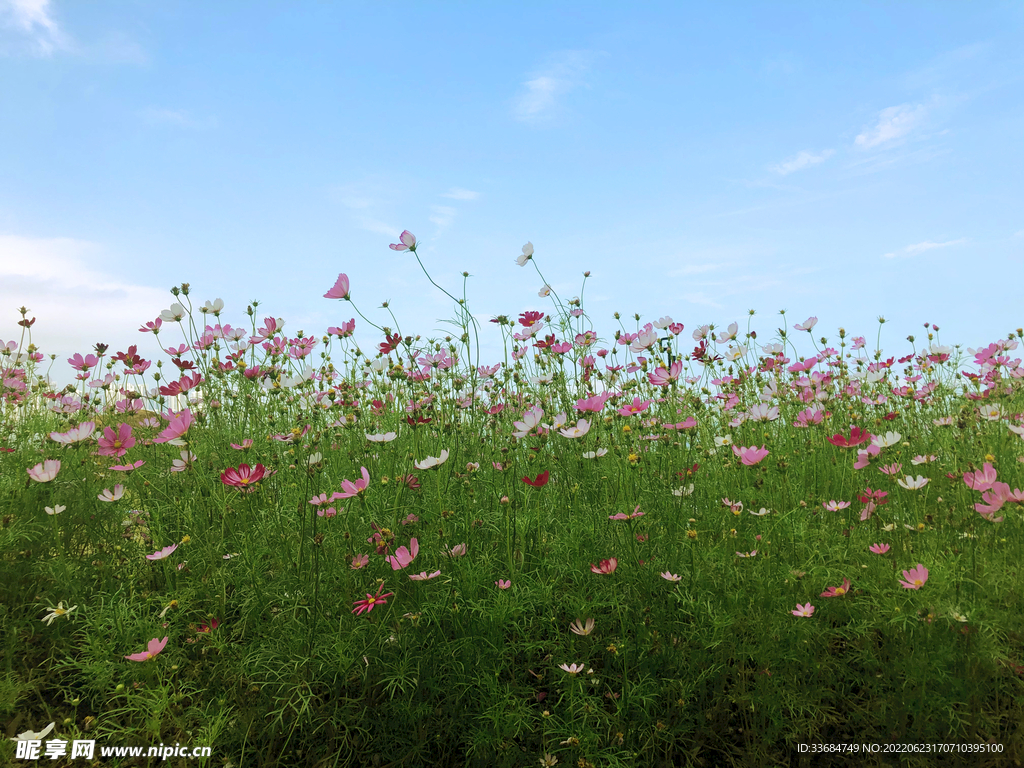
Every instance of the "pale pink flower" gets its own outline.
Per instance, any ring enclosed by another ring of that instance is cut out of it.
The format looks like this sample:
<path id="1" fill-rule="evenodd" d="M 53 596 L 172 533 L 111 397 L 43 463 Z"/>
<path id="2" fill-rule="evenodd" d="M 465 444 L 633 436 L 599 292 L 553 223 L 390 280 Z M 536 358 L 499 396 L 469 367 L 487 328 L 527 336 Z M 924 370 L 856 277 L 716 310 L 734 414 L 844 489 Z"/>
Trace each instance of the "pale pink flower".
<path id="1" fill-rule="evenodd" d="M 48 482 L 53 480 L 61 469 L 61 462 L 58 460 L 46 460 L 46 461 L 26 470 L 32 480 L 39 482 Z"/>
<path id="2" fill-rule="evenodd" d="M 838 511 L 850 507 L 851 503 L 846 501 L 838 502 L 834 500 L 830 500 L 829 502 L 823 502 L 822 504 L 823 508 L 829 511 Z"/>
<path id="3" fill-rule="evenodd" d="M 511 580 L 499 580 L 494 583 L 501 589 L 505 590 L 511 587 Z"/>
<path id="4" fill-rule="evenodd" d="M 905 581 L 901 580 L 900 583 L 905 589 L 918 589 L 925 584 L 929 576 L 929 572 L 920 562 L 915 568 L 908 570 L 904 570 L 903 574 Z"/>
<path id="5" fill-rule="evenodd" d="M 229 445 L 236 450 L 245 450 L 253 446 L 253 439 L 245 438 L 240 445 L 233 443 Z"/>
<path id="6" fill-rule="evenodd" d="M 869 551 L 876 554 L 882 555 L 889 551 L 890 545 L 886 543 L 880 544 L 874 544 L 869 547 Z"/>
<path id="7" fill-rule="evenodd" d="M 104 489 L 102 493 L 97 496 L 98 499 L 105 502 L 111 502 L 119 500 L 123 496 L 124 488 L 122 484 L 116 484 L 112 492 L 110 489 Z"/>
<path id="8" fill-rule="evenodd" d="M 791 612 L 794 616 L 803 617 L 808 617 L 812 616 L 815 610 L 814 606 L 808 602 L 804 605 L 797 604 L 797 609 Z"/>
<path id="9" fill-rule="evenodd" d="M 576 620 L 570 624 L 570 630 L 577 635 L 585 636 L 590 634 L 593 630 L 595 625 L 595 620 L 592 618 L 588 618 L 585 622 L 581 619 Z"/>
<path id="10" fill-rule="evenodd" d="M 366 566 L 369 561 L 369 556 L 365 554 L 361 554 L 359 555 L 353 555 L 351 561 L 351 569 L 360 569 Z"/>
<path id="11" fill-rule="evenodd" d="M 436 571 L 428 575 L 426 571 L 421 572 L 420 574 L 414 575 L 410 575 L 409 577 L 411 580 L 420 581 L 432 579 L 440 575 L 441 571 L 437 569 Z"/>
<path id="12" fill-rule="evenodd" d="M 125 656 L 124 659 L 141 662 L 150 660 L 160 653 L 165 647 L 168 641 L 169 637 L 164 637 L 162 641 L 155 638 L 151 639 L 148 643 L 147 649 L 148 650 Z"/>
<path id="13" fill-rule="evenodd" d="M 559 665 L 559 667 L 570 674 L 575 675 L 584 670 L 585 665 L 578 663 L 570 664 L 564 663 Z"/>
<path id="14" fill-rule="evenodd" d="M 678 575 L 670 573 L 671 572 L 667 571 L 660 574 L 661 577 L 666 580 L 672 582 L 679 582 L 682 577 Z"/>
<path id="15" fill-rule="evenodd" d="M 991 463 L 985 462 L 982 469 L 972 473 L 967 471 L 963 476 L 963 480 L 968 487 L 978 492 L 988 490 L 997 479 L 997 474 Z"/>
<path id="16" fill-rule="evenodd" d="M 454 546 L 449 552 L 449 555 L 453 557 L 460 557 L 465 555 L 467 551 L 467 545 L 464 543 Z"/>
<path id="17" fill-rule="evenodd" d="M 391 244 L 390 249 L 397 251 L 402 251 L 409 250 L 415 253 L 417 247 L 416 238 L 413 234 L 406 230 L 400 234 L 400 244 Z"/>
<path id="18" fill-rule="evenodd" d="M 57 515 L 66 510 L 66 506 L 56 504 L 54 508 L 48 507 L 43 507 L 48 515 Z"/>
<path id="19" fill-rule="evenodd" d="M 96 426 L 95 421 L 87 421 L 72 429 L 64 433 L 52 432 L 49 435 L 52 439 L 65 445 L 71 444 L 89 439 L 95 430 Z"/>
<path id="20" fill-rule="evenodd" d="M 807 319 L 803 324 L 797 324 L 793 326 L 795 330 L 804 331 L 809 331 L 818 323 L 818 318 L 812 316 Z"/>
<path id="21" fill-rule="evenodd" d="M 166 558 L 176 550 L 179 544 L 174 544 L 166 547 L 146 556 L 147 559 L 152 560 L 160 560 Z"/>
<path id="22" fill-rule="evenodd" d="M 560 430 L 561 435 L 569 439 L 573 439 L 584 436 L 589 432 L 590 424 L 586 419 L 579 419 L 575 427 L 570 427 Z"/>

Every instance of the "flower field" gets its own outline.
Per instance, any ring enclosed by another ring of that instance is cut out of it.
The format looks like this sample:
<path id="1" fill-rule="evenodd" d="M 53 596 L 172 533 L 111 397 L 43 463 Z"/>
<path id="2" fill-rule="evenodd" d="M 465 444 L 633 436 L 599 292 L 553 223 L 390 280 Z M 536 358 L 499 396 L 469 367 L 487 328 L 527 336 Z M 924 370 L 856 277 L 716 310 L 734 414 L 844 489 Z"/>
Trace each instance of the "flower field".
<path id="1" fill-rule="evenodd" d="M 246 329 L 222 322 L 223 301 L 193 306 L 188 284 L 175 289 L 172 307 L 139 329 L 172 366 L 154 366 L 135 345 L 115 353 L 102 345 L 69 358 L 79 384 L 55 392 L 43 386 L 26 309 L 18 340 L 0 344 L 0 614 L 4 626 L 1 760 L 21 765 L 18 741 L 65 744 L 210 746 L 209 758 L 166 760 L 172 766 L 618 766 L 1019 765 L 1024 758 L 1024 364 L 1015 356 L 1022 329 L 967 349 L 939 345 L 935 325 L 888 354 L 840 328 L 837 341 L 814 336 L 816 319 L 785 325 L 770 342 L 738 324 L 689 328 L 668 316 L 599 339 L 581 298 L 559 299 L 537 268 L 550 308 L 493 318 L 507 349 L 504 360 L 479 361 L 479 327 L 462 299 L 439 287 L 424 267 L 425 278 L 455 302 L 454 335 L 432 340 L 362 319 L 378 341 L 369 354 L 354 345 L 355 317 L 317 337 L 249 307 Z M 323 297 L 356 307 L 344 273 Z M 390 247 L 423 266 L 411 232 Z M 148 765 L 144 758 L 98 758 L 96 765 Z M 538 268 L 529 243 L 516 263 Z"/>

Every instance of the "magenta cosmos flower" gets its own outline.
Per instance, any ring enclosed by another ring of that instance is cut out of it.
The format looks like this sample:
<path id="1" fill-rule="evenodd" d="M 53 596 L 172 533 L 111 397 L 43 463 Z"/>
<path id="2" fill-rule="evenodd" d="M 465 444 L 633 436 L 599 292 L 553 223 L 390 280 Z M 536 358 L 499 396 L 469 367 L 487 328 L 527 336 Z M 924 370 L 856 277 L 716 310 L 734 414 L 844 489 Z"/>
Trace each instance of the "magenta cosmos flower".
<path id="1" fill-rule="evenodd" d="M 340 273 L 334 286 L 328 292 L 324 294 L 324 298 L 335 299 L 350 300 L 350 289 L 349 278 L 345 273 Z"/>
<path id="2" fill-rule="evenodd" d="M 266 469 L 263 465 L 258 463 L 255 467 L 250 467 L 247 463 L 243 463 L 237 468 L 229 468 L 221 474 L 221 480 L 223 484 L 236 487 L 243 491 L 248 492 L 255 490 L 255 484 L 261 481 L 266 476 Z"/>
<path id="3" fill-rule="evenodd" d="M 905 581 L 901 580 L 901 585 L 906 589 L 918 589 L 925 584 L 929 576 L 928 570 L 921 564 L 917 564 L 916 568 L 902 571 Z"/>
<path id="4" fill-rule="evenodd" d="M 119 425 L 117 434 L 109 427 L 104 428 L 104 435 L 98 439 L 99 450 L 96 455 L 120 457 L 124 456 L 128 450 L 136 445 L 136 441 L 132 434 L 132 427 L 125 422 Z"/>
<path id="5" fill-rule="evenodd" d="M 355 607 L 352 612 L 361 616 L 363 612 L 370 613 L 378 604 L 382 605 L 387 603 L 386 598 L 391 596 L 395 593 L 389 593 L 381 594 L 384 585 L 380 583 L 376 595 L 372 595 L 368 593 L 365 599 L 354 601 Z"/>
<path id="6" fill-rule="evenodd" d="M 599 565 L 591 564 L 591 569 L 594 574 L 609 575 L 615 571 L 617 567 L 617 558 L 611 558 L 600 561 Z"/>
<path id="7" fill-rule="evenodd" d="M 755 465 L 765 458 L 770 453 L 763 445 L 761 448 L 751 447 L 738 447 L 734 445 L 732 448 L 733 453 L 739 458 L 744 465 L 749 466 Z"/>
<path id="8" fill-rule="evenodd" d="M 168 641 L 169 637 L 164 637 L 162 641 L 155 638 L 151 639 L 148 644 L 147 649 L 148 650 L 125 656 L 124 659 L 140 662 L 148 661 L 160 653 L 165 647 Z"/>

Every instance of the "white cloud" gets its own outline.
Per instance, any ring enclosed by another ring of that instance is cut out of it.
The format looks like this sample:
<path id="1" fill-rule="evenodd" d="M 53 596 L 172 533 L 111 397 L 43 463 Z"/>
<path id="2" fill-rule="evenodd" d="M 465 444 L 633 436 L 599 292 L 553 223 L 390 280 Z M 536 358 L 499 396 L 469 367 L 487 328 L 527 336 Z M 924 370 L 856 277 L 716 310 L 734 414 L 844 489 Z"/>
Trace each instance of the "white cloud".
<path id="1" fill-rule="evenodd" d="M 834 150 L 830 149 L 826 149 L 816 154 L 810 151 L 803 151 L 779 164 L 771 167 L 771 170 L 781 175 L 785 175 L 807 167 L 822 163 L 834 154 Z"/>
<path id="2" fill-rule="evenodd" d="M 444 206 L 431 206 L 432 215 L 428 219 L 441 228 L 447 227 L 454 219 L 456 212 L 455 208 Z"/>
<path id="3" fill-rule="evenodd" d="M 479 193 L 472 191 L 459 188 L 452 188 L 449 192 L 441 194 L 441 197 L 449 198 L 459 200 L 474 200 L 479 197 Z"/>
<path id="4" fill-rule="evenodd" d="M 967 242 L 967 238 L 962 238 L 956 240 L 941 242 L 926 241 L 906 246 L 898 251 L 884 254 L 884 258 L 891 259 L 900 256 L 909 257 L 933 249 L 959 245 Z"/>
<path id="5" fill-rule="evenodd" d="M 11 314 L 12 308 L 26 306 L 37 320 L 32 327 L 32 340 L 46 357 L 40 370 L 45 371 L 49 365 L 48 354 L 58 354 L 50 374 L 55 381 L 62 384 L 73 380 L 73 373 L 66 363 L 66 358 L 76 352 L 88 353 L 97 342 L 108 343 L 115 351 L 140 342 L 136 328 L 153 319 L 174 300 L 165 289 L 136 284 L 125 278 L 92 266 L 110 262 L 110 256 L 100 244 L 71 238 L 40 238 L 0 235 L 0 307 L 6 308 L 0 320 L 3 341 L 20 338 L 20 330 Z"/>
<path id="6" fill-rule="evenodd" d="M 903 104 L 884 109 L 879 114 L 877 124 L 872 128 L 866 129 L 855 138 L 855 145 L 867 149 L 890 143 L 907 135 L 919 125 L 923 120 L 927 111 L 926 106 L 919 104 Z"/>
<path id="7" fill-rule="evenodd" d="M 49 0 L 0 0 L 0 22 L 4 27 L 15 30 L 21 35 L 28 38 L 34 53 L 44 56 L 52 56 L 56 50 L 70 47 L 70 41 L 60 28 L 52 16 Z"/>
<path id="8" fill-rule="evenodd" d="M 530 123 L 539 123 L 550 117 L 553 110 L 557 105 L 558 98 L 583 85 L 583 75 L 589 67 L 590 52 L 585 51 L 565 51 L 554 55 L 549 66 L 535 73 L 532 78 L 523 83 L 524 91 L 513 100 L 513 117 L 521 122 Z"/>

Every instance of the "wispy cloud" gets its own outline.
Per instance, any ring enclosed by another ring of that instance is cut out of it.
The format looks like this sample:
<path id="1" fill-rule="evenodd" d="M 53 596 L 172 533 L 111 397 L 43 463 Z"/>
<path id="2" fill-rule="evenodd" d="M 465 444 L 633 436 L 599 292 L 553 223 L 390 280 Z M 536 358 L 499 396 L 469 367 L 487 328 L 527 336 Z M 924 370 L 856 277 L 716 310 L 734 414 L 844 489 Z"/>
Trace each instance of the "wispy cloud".
<path id="1" fill-rule="evenodd" d="M 49 0 L 0 0 L 0 26 L 11 29 L 28 42 L 33 53 L 43 56 L 52 56 L 56 51 L 70 47 L 70 39 L 59 27 L 52 14 Z"/>
<path id="2" fill-rule="evenodd" d="M 907 104 L 886 108 L 880 112 L 876 124 L 872 127 L 866 129 L 855 138 L 855 146 L 865 149 L 870 149 L 884 145 L 888 145 L 906 136 L 923 122 L 927 109 L 923 104 Z"/>
<path id="3" fill-rule="evenodd" d="M 884 254 L 884 258 L 890 259 L 898 257 L 909 257 L 933 249 L 959 245 L 967 242 L 967 238 L 959 238 L 961 239 L 943 242 L 926 241 L 919 243 L 909 245 L 897 251 Z"/>
<path id="4" fill-rule="evenodd" d="M 452 188 L 449 192 L 441 194 L 441 197 L 449 198 L 459 200 L 474 200 L 479 197 L 479 193 L 461 188 Z"/>
<path id="5" fill-rule="evenodd" d="M 216 127 L 219 121 L 214 117 L 200 119 L 192 117 L 187 111 L 162 108 L 148 108 L 141 112 L 142 119 L 151 124 L 167 124 L 187 128 L 209 128 Z"/>
<path id="6" fill-rule="evenodd" d="M 530 79 L 523 83 L 523 91 L 513 100 L 513 117 L 518 121 L 530 124 L 537 124 L 549 119 L 557 106 L 559 98 L 577 88 L 585 85 L 583 77 L 590 65 L 590 60 L 593 54 L 587 51 L 565 51 L 553 55 L 548 66 L 531 74 Z"/>
<path id="7" fill-rule="evenodd" d="M 772 166 L 770 170 L 781 175 L 787 175 L 793 172 L 815 165 L 822 163 L 834 154 L 834 150 L 827 149 L 817 153 L 805 150 L 779 164 Z"/>
<path id="8" fill-rule="evenodd" d="M 71 374 L 61 358 L 77 352 L 87 352 L 98 342 L 118 345 L 137 342 L 138 335 L 130 325 L 126 326 L 125 318 L 141 321 L 153 318 L 173 300 L 165 289 L 133 283 L 124 277 L 130 270 L 119 271 L 115 264 L 109 273 L 94 265 L 112 262 L 111 256 L 101 244 L 73 238 L 39 238 L 0 234 L 0 305 L 7 307 L 27 306 L 37 321 L 32 328 L 32 340 L 44 354 L 58 354 L 58 361 L 53 370 L 56 379 L 71 379 Z"/>
<path id="9" fill-rule="evenodd" d="M 456 214 L 456 209 L 446 206 L 431 206 L 432 215 L 428 219 L 439 227 L 444 228 L 451 224 Z"/>
<path id="10" fill-rule="evenodd" d="M 668 277 L 681 277 L 698 274 L 703 274 L 720 269 L 728 265 L 721 263 L 705 263 L 703 264 L 696 264 L 683 266 L 668 273 Z"/>

